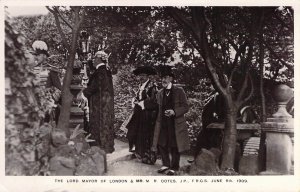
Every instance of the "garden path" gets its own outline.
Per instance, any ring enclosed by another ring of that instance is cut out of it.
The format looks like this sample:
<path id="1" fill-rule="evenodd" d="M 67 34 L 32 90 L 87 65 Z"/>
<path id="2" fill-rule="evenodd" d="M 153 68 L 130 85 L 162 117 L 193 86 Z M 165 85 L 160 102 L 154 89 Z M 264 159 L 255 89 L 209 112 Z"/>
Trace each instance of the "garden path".
<path id="1" fill-rule="evenodd" d="M 115 152 L 112 153 L 107 155 L 107 170 L 108 170 L 106 174 L 108 176 L 165 176 L 157 173 L 157 170 L 162 166 L 161 159 L 157 160 L 155 164 L 154 165 L 150 165 L 144 164 L 139 161 L 135 158 L 136 159 L 131 159 L 132 155 L 128 150 L 128 144 L 119 140 L 115 139 Z M 186 161 L 189 159 L 193 157 L 186 155 L 182 155 L 180 161 L 180 167 L 190 164 Z"/>

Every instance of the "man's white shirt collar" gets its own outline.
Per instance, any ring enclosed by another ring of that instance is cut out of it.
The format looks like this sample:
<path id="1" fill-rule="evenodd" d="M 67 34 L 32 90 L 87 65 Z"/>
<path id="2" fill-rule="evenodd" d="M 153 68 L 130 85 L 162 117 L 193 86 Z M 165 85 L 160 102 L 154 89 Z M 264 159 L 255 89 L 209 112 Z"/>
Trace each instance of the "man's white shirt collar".
<path id="1" fill-rule="evenodd" d="M 138 94 L 140 101 L 142 98 L 142 93 L 145 88 L 147 84 L 150 80 L 149 78 L 147 81 L 143 83 L 139 90 L 139 96 Z M 146 109 L 145 108 L 144 103 L 144 101 L 141 101 L 137 104 L 141 106 L 142 110 Z"/>
<path id="2" fill-rule="evenodd" d="M 101 63 L 97 65 L 96 68 L 97 69 L 102 66 L 107 64 L 104 63 Z"/>
<path id="3" fill-rule="evenodd" d="M 149 81 L 149 79 L 145 82 L 144 82 L 140 88 L 140 90 L 144 90 L 145 88 L 145 87 Z"/>

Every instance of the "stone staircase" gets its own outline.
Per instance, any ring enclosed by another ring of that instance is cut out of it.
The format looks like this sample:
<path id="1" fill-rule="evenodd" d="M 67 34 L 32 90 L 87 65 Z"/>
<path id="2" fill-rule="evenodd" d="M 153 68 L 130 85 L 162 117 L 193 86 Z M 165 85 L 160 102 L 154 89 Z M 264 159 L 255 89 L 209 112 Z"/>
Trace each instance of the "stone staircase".
<path id="1" fill-rule="evenodd" d="M 73 77 L 71 83 L 70 90 L 74 97 L 73 102 L 71 108 L 70 120 L 69 125 L 71 129 L 73 129 L 79 124 L 80 124 L 80 128 L 83 128 L 84 126 L 84 113 L 81 108 L 78 107 L 76 102 L 76 98 L 78 94 L 83 88 L 81 84 L 82 78 L 82 70 L 83 66 L 81 62 L 78 59 L 76 62 L 75 60 L 73 71 Z"/>
<path id="2" fill-rule="evenodd" d="M 70 125 L 69 123 L 70 128 L 74 128 L 79 124 L 80 124 L 80 128 L 83 128 L 84 124 L 84 119 L 83 121 L 84 116 L 84 112 L 78 107 L 73 105 L 71 108 L 70 121 Z"/>

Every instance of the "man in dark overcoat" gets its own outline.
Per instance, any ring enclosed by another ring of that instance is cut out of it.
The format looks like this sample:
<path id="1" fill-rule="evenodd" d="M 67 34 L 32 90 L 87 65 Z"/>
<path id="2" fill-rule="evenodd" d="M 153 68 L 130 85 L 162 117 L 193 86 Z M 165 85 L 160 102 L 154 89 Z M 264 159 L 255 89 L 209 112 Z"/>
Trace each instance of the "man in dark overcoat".
<path id="1" fill-rule="evenodd" d="M 92 146 L 98 146 L 102 149 L 107 153 L 112 153 L 114 150 L 114 95 L 113 88 L 112 75 L 107 62 L 108 56 L 104 51 L 98 51 L 95 55 L 94 65 L 96 69 L 94 73 L 91 76 L 88 83 L 87 88 L 83 90 L 84 96 L 88 99 L 89 113 L 89 128 L 88 132 L 91 133 L 91 139 L 96 141 L 89 144 Z"/>
<path id="2" fill-rule="evenodd" d="M 127 125 L 128 131 L 127 136 L 129 143 L 129 149 L 131 152 L 135 152 L 135 154 L 143 163 L 150 164 L 154 164 L 156 160 L 156 156 L 151 152 L 151 148 L 153 139 L 154 128 L 155 122 L 157 115 L 157 110 L 158 106 L 156 102 L 156 98 L 157 88 L 156 84 L 151 80 L 150 76 L 155 75 L 157 70 L 149 66 L 143 66 L 135 69 L 133 72 L 137 77 L 140 83 L 139 89 L 136 95 L 133 99 L 133 113 L 132 117 Z M 135 151 L 133 151 L 133 146 L 135 146 Z"/>
<path id="3" fill-rule="evenodd" d="M 174 175 L 179 168 L 180 157 L 180 153 L 184 151 L 189 150 L 190 146 L 189 138 L 188 133 L 187 126 L 184 114 L 188 112 L 189 108 L 186 95 L 184 91 L 181 87 L 174 86 L 172 82 L 174 76 L 172 73 L 170 68 L 167 68 L 161 72 L 163 88 L 158 91 L 157 98 L 157 102 L 159 106 L 159 110 L 154 133 L 153 146 L 152 150 L 156 151 L 157 148 L 162 158 L 162 162 L 163 166 L 157 171 L 160 173 L 165 173 L 168 175 Z M 170 160 L 169 154 L 171 154 L 171 158 Z"/>

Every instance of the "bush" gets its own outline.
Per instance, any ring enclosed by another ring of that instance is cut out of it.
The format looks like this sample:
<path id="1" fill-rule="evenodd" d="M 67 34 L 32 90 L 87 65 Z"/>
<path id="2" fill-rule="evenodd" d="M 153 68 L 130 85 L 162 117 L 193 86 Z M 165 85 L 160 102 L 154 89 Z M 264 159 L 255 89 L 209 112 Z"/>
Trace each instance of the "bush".
<path id="1" fill-rule="evenodd" d="M 196 86 L 192 89 L 187 89 L 187 94 L 189 106 L 190 107 L 189 111 L 185 116 L 187 121 L 190 140 L 190 144 L 192 151 L 195 147 L 197 142 L 197 137 L 202 128 L 202 114 L 203 108 L 209 96 L 209 94 L 211 90 L 211 88 L 206 86 L 207 82 L 207 79 L 200 79 L 199 81 L 199 85 Z"/>
<path id="2" fill-rule="evenodd" d="M 51 125 L 42 123 L 42 120 L 46 112 L 51 109 L 51 103 L 44 89 L 35 85 L 35 76 L 33 72 L 33 66 L 25 56 L 26 52 L 23 51 L 23 43 L 24 39 L 10 26 L 8 19 L 5 22 L 5 79 L 6 83 L 5 108 L 5 173 L 8 175 L 43 175 L 47 174 L 47 163 L 48 159 L 47 154 L 48 145 L 43 146 L 42 143 L 45 143 L 44 139 L 46 138 L 44 133 L 50 133 Z"/>
<path id="3" fill-rule="evenodd" d="M 137 91 L 138 85 L 135 79 L 134 75 L 132 75 L 132 69 L 131 67 L 127 65 L 128 66 L 123 66 L 119 69 L 117 74 L 113 76 L 114 86 L 114 93 L 115 121 L 115 125 L 114 125 L 116 137 L 120 139 L 124 140 L 126 136 L 126 132 L 125 131 L 120 129 L 121 126 L 126 119 L 130 117 L 131 113 L 132 113 L 131 100 L 135 95 L 134 96 L 134 91 Z"/>

